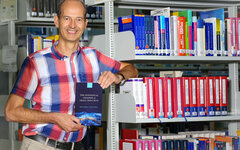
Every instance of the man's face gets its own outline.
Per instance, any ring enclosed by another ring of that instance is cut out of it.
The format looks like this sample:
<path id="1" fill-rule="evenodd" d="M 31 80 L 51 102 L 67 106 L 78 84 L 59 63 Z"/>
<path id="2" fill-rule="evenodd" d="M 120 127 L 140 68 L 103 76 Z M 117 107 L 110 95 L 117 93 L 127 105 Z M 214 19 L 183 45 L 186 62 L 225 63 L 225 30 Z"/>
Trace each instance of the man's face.
<path id="1" fill-rule="evenodd" d="M 84 8 L 80 2 L 76 1 L 67 1 L 62 5 L 61 12 L 62 12 L 60 17 L 59 18 L 56 16 L 54 17 L 54 21 L 57 28 L 59 28 L 60 39 L 61 38 L 67 42 L 79 42 L 79 40 L 83 33 L 87 25 L 87 20 L 84 20 Z"/>

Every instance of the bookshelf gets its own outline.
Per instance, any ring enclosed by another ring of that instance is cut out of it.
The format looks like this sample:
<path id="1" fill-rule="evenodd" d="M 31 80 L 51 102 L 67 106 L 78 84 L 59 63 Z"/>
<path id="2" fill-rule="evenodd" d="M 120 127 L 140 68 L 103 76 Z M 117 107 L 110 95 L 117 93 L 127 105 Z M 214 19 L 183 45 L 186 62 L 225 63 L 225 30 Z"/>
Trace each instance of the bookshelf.
<path id="1" fill-rule="evenodd" d="M 240 111 L 238 98 L 240 95 L 238 84 L 239 79 L 238 71 L 240 59 L 239 57 L 187 57 L 177 56 L 173 57 L 163 56 L 135 56 L 135 42 L 133 34 L 125 32 L 125 33 L 114 33 L 113 19 L 114 5 L 116 5 L 120 8 L 137 9 L 155 9 L 161 7 L 170 7 L 177 10 L 187 9 L 191 9 L 194 11 L 200 11 L 211 10 L 215 8 L 226 8 L 229 17 L 237 17 L 237 8 L 240 4 L 240 2 L 234 1 L 215 0 L 211 1 L 202 0 L 198 1 L 184 0 L 175 1 L 155 0 L 120 0 L 116 1 L 106 0 L 90 0 L 86 1 L 90 5 L 95 5 L 104 3 L 106 16 L 105 17 L 105 35 L 100 36 L 93 38 L 90 45 L 96 47 L 105 54 L 119 61 L 125 61 L 133 63 L 168 63 L 166 64 L 175 63 L 199 63 L 197 64 L 206 63 L 221 63 L 228 64 L 229 77 L 230 83 L 230 111 L 228 116 L 214 117 L 187 118 L 187 121 L 193 122 L 204 121 L 228 121 L 229 134 L 236 135 L 235 131 L 239 128 Z M 118 94 L 114 94 L 114 92 L 111 88 L 109 94 L 108 116 L 107 139 L 107 150 L 115 150 L 119 149 L 119 123 L 160 123 L 159 119 L 140 119 L 136 119 L 135 108 L 135 101 L 131 95 Z M 160 119 L 163 122 L 185 122 L 186 120 L 181 118 L 176 118 L 172 119 Z M 104 45 L 101 43 L 107 43 Z"/>

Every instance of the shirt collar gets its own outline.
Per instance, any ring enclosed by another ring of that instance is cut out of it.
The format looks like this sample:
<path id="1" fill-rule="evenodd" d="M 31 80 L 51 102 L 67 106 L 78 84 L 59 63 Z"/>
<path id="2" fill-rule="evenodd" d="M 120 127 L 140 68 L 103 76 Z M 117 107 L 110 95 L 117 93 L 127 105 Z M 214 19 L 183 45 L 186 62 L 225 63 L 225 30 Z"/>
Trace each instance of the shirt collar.
<path id="1" fill-rule="evenodd" d="M 67 58 L 69 57 L 61 54 L 57 51 L 55 46 L 59 43 L 58 42 L 57 40 L 56 43 L 55 41 L 51 48 L 52 53 L 60 60 L 65 60 L 63 59 Z M 77 49 L 72 53 L 79 53 L 80 52 L 82 48 L 78 45 Z"/>

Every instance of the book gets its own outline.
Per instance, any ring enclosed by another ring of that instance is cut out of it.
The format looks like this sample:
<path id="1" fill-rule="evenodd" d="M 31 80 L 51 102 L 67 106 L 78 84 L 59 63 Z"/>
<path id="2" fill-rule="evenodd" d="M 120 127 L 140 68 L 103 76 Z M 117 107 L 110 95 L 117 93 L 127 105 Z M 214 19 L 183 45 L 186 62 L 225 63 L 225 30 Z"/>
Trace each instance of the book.
<path id="1" fill-rule="evenodd" d="M 37 11 L 38 17 L 44 17 L 44 5 L 43 1 L 45 0 L 37 0 L 37 9 L 38 7 Z"/>
<path id="2" fill-rule="evenodd" d="M 138 135 L 139 136 L 138 130 L 134 129 L 121 129 L 121 139 L 138 139 Z"/>
<path id="3" fill-rule="evenodd" d="M 29 0 L 29 5 L 31 6 L 29 6 L 31 10 L 30 13 L 31 16 L 33 17 L 37 17 L 38 13 L 37 15 L 37 1 L 35 0 Z"/>
<path id="4" fill-rule="evenodd" d="M 173 55 L 176 56 L 178 56 L 178 31 L 177 26 L 178 28 L 177 23 L 177 16 L 171 16 L 171 34 L 172 32 L 171 40 L 172 38 L 171 42 L 173 51 Z"/>
<path id="5" fill-rule="evenodd" d="M 76 90 L 75 109 L 75 116 L 81 120 L 81 124 L 87 126 L 99 126 L 101 125 L 102 113 L 102 90 L 101 86 L 97 83 L 83 83 L 79 82 L 77 83 L 76 84 Z"/>
<path id="6" fill-rule="evenodd" d="M 186 18 L 184 17 L 178 17 L 177 20 L 178 38 L 178 55 L 181 56 L 186 56 L 186 51 L 185 42 L 186 44 L 185 37 L 185 28 Z"/>
<path id="7" fill-rule="evenodd" d="M 224 10 L 222 7 L 221 9 L 217 9 L 213 10 L 200 12 L 198 13 L 199 17 L 199 19 L 202 19 L 215 17 L 216 19 L 220 19 L 220 22 L 222 22 L 221 31 L 222 31 L 221 34 L 221 43 L 222 41 L 221 50 L 224 51 L 225 51 L 225 29 L 224 18 L 225 20 L 224 14 Z"/>
<path id="8" fill-rule="evenodd" d="M 203 20 L 201 19 L 197 19 L 197 56 L 204 56 L 204 38 L 205 40 L 204 36 L 204 32 L 205 32 L 203 28 L 204 24 L 203 26 Z"/>
<path id="9" fill-rule="evenodd" d="M 50 0 L 50 13 L 51 17 L 58 15 L 57 14 L 57 8 L 58 4 L 57 6 L 57 0 Z"/>
<path id="10" fill-rule="evenodd" d="M 210 45 L 209 50 L 210 48 L 209 55 L 210 56 L 217 56 L 216 49 L 217 51 L 217 19 L 213 17 L 214 18 L 206 18 L 205 17 L 204 22 L 208 23 L 212 23 L 208 25 L 210 25 L 209 32 L 210 33 L 209 38 Z"/>
<path id="11" fill-rule="evenodd" d="M 193 16 L 192 19 L 192 38 L 193 36 L 192 41 L 192 49 L 194 50 L 192 54 L 191 52 L 192 56 L 195 56 L 197 51 L 197 47 L 198 49 L 197 44 L 197 35 L 198 37 L 197 32 L 197 16 Z"/>
<path id="12" fill-rule="evenodd" d="M 50 1 L 52 0 L 44 0 L 44 16 L 47 17 L 51 17 L 50 8 Z"/>
<path id="13" fill-rule="evenodd" d="M 184 11 L 180 11 L 179 14 L 180 17 L 185 17 L 186 21 L 185 26 L 185 44 L 186 52 L 186 56 L 189 56 L 190 54 L 191 49 L 192 51 L 192 10 L 182 10 Z"/>

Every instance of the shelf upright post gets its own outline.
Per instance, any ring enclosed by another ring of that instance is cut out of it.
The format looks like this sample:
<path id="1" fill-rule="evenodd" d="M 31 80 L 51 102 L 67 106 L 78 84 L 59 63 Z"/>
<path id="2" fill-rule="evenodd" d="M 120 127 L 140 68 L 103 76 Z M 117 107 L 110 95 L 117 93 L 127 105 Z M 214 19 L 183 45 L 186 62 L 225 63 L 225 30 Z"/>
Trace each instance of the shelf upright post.
<path id="1" fill-rule="evenodd" d="M 113 85 L 111 85 L 110 88 L 109 95 L 107 123 L 107 150 L 116 150 L 118 149 L 118 145 L 119 137 L 118 139 L 119 133 L 119 126 L 117 122 L 116 121 L 116 105 L 115 94 L 115 90 Z M 108 56 L 112 57 L 110 58 L 115 58 L 115 50 L 114 27 L 114 4 L 113 0 L 108 0 L 110 1 L 105 2 L 105 46 L 106 50 L 109 52 Z"/>
<path id="2" fill-rule="evenodd" d="M 240 108 L 239 110 L 240 105 L 240 101 L 238 100 L 240 95 L 238 82 L 239 82 L 238 76 L 239 78 L 238 71 L 238 62 L 232 62 L 234 63 L 229 63 L 229 69 L 230 87 L 231 90 L 230 95 L 230 105 L 229 105 L 231 110 L 230 113 L 232 115 L 239 115 L 240 113 Z M 239 128 L 240 124 L 239 122 L 230 122 L 228 125 L 229 134 L 232 135 L 237 135 L 236 132 Z M 228 16 L 231 17 L 237 17 L 237 6 L 231 6 L 233 7 L 228 7 Z"/>
<path id="3" fill-rule="evenodd" d="M 9 21 L 8 24 L 8 45 L 10 46 L 14 46 L 16 42 L 15 35 L 15 25 L 14 21 Z M 15 150 L 15 130 L 17 127 L 17 123 L 11 122 L 9 122 L 9 131 L 10 145 L 11 147 L 10 148 L 11 150 Z M 16 74 L 15 72 L 10 72 L 8 73 L 9 79 L 9 93 L 11 90 L 15 80 Z"/>

